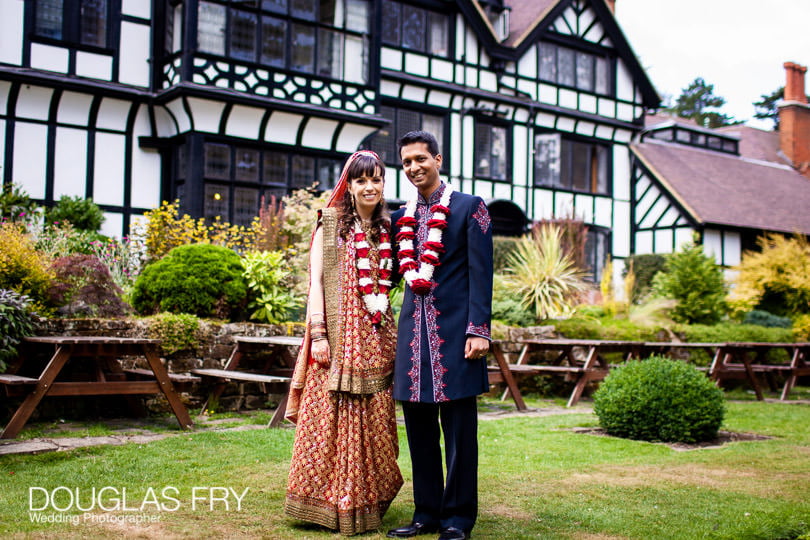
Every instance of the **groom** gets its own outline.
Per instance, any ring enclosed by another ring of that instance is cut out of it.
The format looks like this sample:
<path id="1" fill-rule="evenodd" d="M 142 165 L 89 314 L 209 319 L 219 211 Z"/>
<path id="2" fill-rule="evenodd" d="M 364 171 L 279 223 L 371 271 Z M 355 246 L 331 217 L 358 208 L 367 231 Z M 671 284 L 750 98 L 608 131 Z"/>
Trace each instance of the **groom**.
<path id="1" fill-rule="evenodd" d="M 399 321 L 394 380 L 394 398 L 402 403 L 413 469 L 415 511 L 410 524 L 387 532 L 389 537 L 406 538 L 422 534 L 440 532 L 439 540 L 468 539 L 477 517 L 477 417 L 476 396 L 489 389 L 485 357 L 489 348 L 493 266 L 491 221 L 482 198 L 459 192 L 440 180 L 441 156 L 435 136 L 425 131 L 411 131 L 397 141 L 405 174 L 418 191 L 417 198 L 392 215 L 392 229 L 396 240 L 399 271 L 407 283 Z M 443 432 L 445 446 L 446 480 L 443 474 L 440 440 Z"/>

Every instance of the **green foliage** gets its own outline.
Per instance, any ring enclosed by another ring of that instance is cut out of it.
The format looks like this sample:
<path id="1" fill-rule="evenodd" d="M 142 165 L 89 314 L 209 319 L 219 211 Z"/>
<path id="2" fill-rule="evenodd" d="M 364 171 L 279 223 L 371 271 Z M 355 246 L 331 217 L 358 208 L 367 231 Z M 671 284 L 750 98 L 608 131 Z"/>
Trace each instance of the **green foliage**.
<path id="1" fill-rule="evenodd" d="M 13 290 L 23 294 L 29 295 L 34 302 L 42 302 L 46 300 L 52 277 L 49 267 L 50 262 L 45 254 L 37 250 L 30 236 L 26 234 L 20 225 L 10 222 L 1 222 L 0 227 L 0 288 Z"/>
<path id="2" fill-rule="evenodd" d="M 682 362 L 655 356 L 646 360 L 629 362 L 611 370 L 594 395 L 594 410 L 602 427 L 610 434 L 635 440 L 681 442 L 690 443 L 710 440 L 715 437 L 722 423 L 724 414 L 724 393 L 708 378 L 694 367 Z"/>
<path id="3" fill-rule="evenodd" d="M 585 251 L 587 240 L 588 228 L 583 219 L 578 218 L 572 210 L 570 214 L 564 217 L 538 221 L 533 227 L 532 231 L 539 231 L 549 226 L 551 226 L 559 230 L 560 241 L 562 253 L 571 258 L 575 267 L 580 270 L 585 271 L 588 267 Z"/>
<path id="4" fill-rule="evenodd" d="M 194 350 L 200 338 L 200 319 L 194 315 L 183 313 L 160 313 L 151 318 L 148 332 L 151 338 L 161 340 L 161 347 L 167 356 L 183 350 Z"/>
<path id="5" fill-rule="evenodd" d="M 569 315 L 572 311 L 578 295 L 591 286 L 585 280 L 586 274 L 577 269 L 572 258 L 563 252 L 561 245 L 562 232 L 560 228 L 548 224 L 535 228 L 531 233 L 520 238 L 515 250 L 507 258 L 507 265 L 504 284 L 507 289 L 521 298 L 521 306 L 534 311 L 537 319 L 560 317 Z"/>
<path id="6" fill-rule="evenodd" d="M 626 278 L 631 268 L 633 272 L 635 280 L 632 289 L 632 302 L 637 303 L 644 300 L 650 293 L 654 276 L 665 268 L 666 259 L 663 255 L 657 254 L 643 254 L 639 255 L 632 255 L 625 260 L 625 266 L 621 275 Z"/>
<path id="7" fill-rule="evenodd" d="M 497 273 L 503 271 L 507 265 L 507 259 L 510 254 L 515 251 L 519 240 L 517 237 L 493 236 L 493 262 L 494 272 Z"/>
<path id="8" fill-rule="evenodd" d="M 686 88 L 682 89 L 682 94 L 676 99 L 675 106 L 663 109 L 682 118 L 688 118 L 694 120 L 700 127 L 713 128 L 740 123 L 731 117 L 718 111 L 726 102 L 725 98 L 714 95 L 714 85 L 706 83 L 704 78 L 698 77 Z"/>
<path id="9" fill-rule="evenodd" d="M 247 283 L 249 298 L 248 308 L 254 310 L 249 317 L 262 323 L 279 324 L 289 320 L 290 316 L 302 303 L 293 295 L 287 282 L 290 274 L 282 251 L 255 251 L 247 254 L 240 260 L 244 269 L 243 276 Z"/>
<path id="10" fill-rule="evenodd" d="M 114 281 L 107 267 L 94 255 L 75 254 L 56 259 L 51 266 L 54 276 L 53 284 L 49 291 L 49 300 L 52 305 L 59 307 L 58 313 L 69 316 L 102 317 L 122 317 L 130 311 L 129 307 L 121 298 L 123 291 Z"/>
<path id="11" fill-rule="evenodd" d="M 632 341 L 655 341 L 660 327 L 645 327 L 639 326 L 626 319 L 613 317 L 595 318 L 577 318 L 573 318 L 556 320 L 547 322 L 554 325 L 558 333 L 565 338 L 576 339 L 625 340 Z"/>
<path id="12" fill-rule="evenodd" d="M 713 325 L 705 325 L 697 324 L 676 326 L 674 331 L 683 337 L 684 341 L 695 342 L 792 342 L 793 338 L 790 329 L 726 322 Z"/>
<path id="13" fill-rule="evenodd" d="M 796 317 L 793 323 L 793 328 L 792 330 L 795 340 L 799 342 L 810 342 L 810 314 L 803 314 Z"/>
<path id="14" fill-rule="evenodd" d="M 525 327 L 535 324 L 536 318 L 533 312 L 522 304 L 520 296 L 514 293 L 506 286 L 503 275 L 495 273 L 493 283 L 492 314 L 492 319 L 496 320 L 511 326 Z"/>
<path id="15" fill-rule="evenodd" d="M 17 347 L 23 337 L 33 335 L 33 330 L 34 315 L 30 310 L 29 298 L 7 289 L 0 289 L 0 373 L 6 370 L 7 361 L 17 356 Z"/>
<path id="16" fill-rule="evenodd" d="M 757 242 L 761 252 L 745 252 L 736 273 L 730 303 L 735 310 L 744 312 L 754 309 L 763 310 L 781 316 L 792 316 L 802 313 L 810 313 L 810 244 L 805 237 L 799 235 L 789 238 L 776 234 L 771 234 L 759 238 Z"/>
<path id="17" fill-rule="evenodd" d="M 132 304 L 139 313 L 148 314 L 163 311 L 174 313 L 188 313 L 203 317 L 215 316 L 222 318 L 233 318 L 239 308 L 244 306 L 247 294 L 247 288 L 243 278 L 240 258 L 232 249 L 206 244 L 192 244 L 175 247 L 163 258 L 146 266 L 138 277 L 133 287 Z"/>
<path id="18" fill-rule="evenodd" d="M 83 231 L 96 232 L 99 230 L 105 218 L 102 211 L 97 204 L 90 199 L 85 199 L 78 196 L 71 197 L 64 194 L 53 208 L 49 209 L 46 213 L 46 223 L 50 225 L 68 222 L 72 224 L 75 228 Z"/>
<path id="19" fill-rule="evenodd" d="M 100 261 L 106 265 L 113 279 L 118 286 L 125 290 L 129 289 L 140 272 L 144 247 L 141 243 L 130 237 L 125 237 L 120 240 L 111 238 L 91 241 L 89 245 L 93 253 Z"/>
<path id="20" fill-rule="evenodd" d="M 35 242 L 36 248 L 52 258 L 62 257 L 77 254 L 93 254 L 93 243 L 105 241 L 105 237 L 97 233 L 76 228 L 69 222 L 65 221 L 57 224 L 53 224 L 36 227 L 28 227 Z"/>
<path id="21" fill-rule="evenodd" d="M 38 205 L 32 201 L 26 192 L 16 184 L 3 184 L 0 190 L 0 216 L 4 221 L 21 222 L 29 221 L 38 209 Z"/>
<path id="22" fill-rule="evenodd" d="M 717 265 L 712 257 L 704 254 L 702 246 L 695 244 L 683 246 L 681 251 L 668 255 L 664 271 L 657 274 L 653 280 L 653 296 L 675 299 L 678 303 L 672 311 L 672 318 L 678 322 L 711 324 L 720 320 L 725 311 L 724 299 L 726 291 L 722 269 Z"/>
<path id="23" fill-rule="evenodd" d="M 743 324 L 759 325 L 765 327 L 790 328 L 792 327 L 792 322 L 790 318 L 786 317 L 781 317 L 765 311 L 759 310 L 753 310 L 753 311 L 746 313 L 743 319 Z"/>

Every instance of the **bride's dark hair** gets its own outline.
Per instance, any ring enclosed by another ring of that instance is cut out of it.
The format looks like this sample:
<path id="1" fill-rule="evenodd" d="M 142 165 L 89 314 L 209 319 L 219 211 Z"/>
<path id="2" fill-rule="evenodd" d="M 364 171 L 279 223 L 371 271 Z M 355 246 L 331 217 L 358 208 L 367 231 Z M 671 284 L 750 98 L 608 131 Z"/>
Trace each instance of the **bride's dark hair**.
<path id="1" fill-rule="evenodd" d="M 385 166 L 382 161 L 370 155 L 364 155 L 357 156 L 349 166 L 347 170 L 347 182 L 349 186 L 353 180 L 364 176 L 369 177 L 379 176 L 385 179 Z M 358 218 L 352 203 L 352 195 L 348 186 L 338 206 L 338 232 L 343 238 L 348 240 L 351 236 L 355 220 Z M 389 230 L 390 217 L 383 199 L 374 209 L 371 220 L 371 240 L 378 242 L 382 226 Z"/>

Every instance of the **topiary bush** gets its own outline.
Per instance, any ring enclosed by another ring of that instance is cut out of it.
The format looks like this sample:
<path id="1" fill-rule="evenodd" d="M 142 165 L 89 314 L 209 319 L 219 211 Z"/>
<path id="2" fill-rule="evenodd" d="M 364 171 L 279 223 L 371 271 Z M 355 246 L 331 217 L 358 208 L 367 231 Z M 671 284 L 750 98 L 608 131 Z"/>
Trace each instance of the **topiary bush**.
<path id="1" fill-rule="evenodd" d="M 724 418 L 724 393 L 706 376 L 691 365 L 659 356 L 654 356 L 641 362 L 631 361 L 612 370 L 594 394 L 594 412 L 599 418 L 600 425 L 611 435 L 638 440 L 692 443 L 714 439 Z"/>
<path id="2" fill-rule="evenodd" d="M 17 353 L 17 348 L 22 338 L 33 334 L 34 315 L 29 309 L 29 298 L 7 289 L 0 289 L 0 373 L 4 372 L 7 366 L 7 361 L 15 357 Z"/>
<path id="3" fill-rule="evenodd" d="M 247 286 L 242 276 L 243 270 L 239 256 L 232 250 L 225 247 L 206 244 L 191 244 L 173 248 L 165 257 L 146 266 L 138 277 L 133 287 L 131 302 L 134 308 L 141 314 L 151 314 L 163 311 L 173 313 L 188 313 L 203 317 L 234 318 L 246 302 Z"/>

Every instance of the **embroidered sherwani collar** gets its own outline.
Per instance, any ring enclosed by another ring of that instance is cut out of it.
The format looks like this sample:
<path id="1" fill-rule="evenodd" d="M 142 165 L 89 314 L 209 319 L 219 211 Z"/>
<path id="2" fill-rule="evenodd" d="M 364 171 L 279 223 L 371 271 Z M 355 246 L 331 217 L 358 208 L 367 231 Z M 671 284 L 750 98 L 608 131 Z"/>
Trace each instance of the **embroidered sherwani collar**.
<path id="1" fill-rule="evenodd" d="M 417 194 L 417 205 L 433 205 L 438 203 L 447 185 L 443 182 L 440 182 L 440 184 L 434 192 L 430 196 L 428 200 L 420 193 Z"/>

